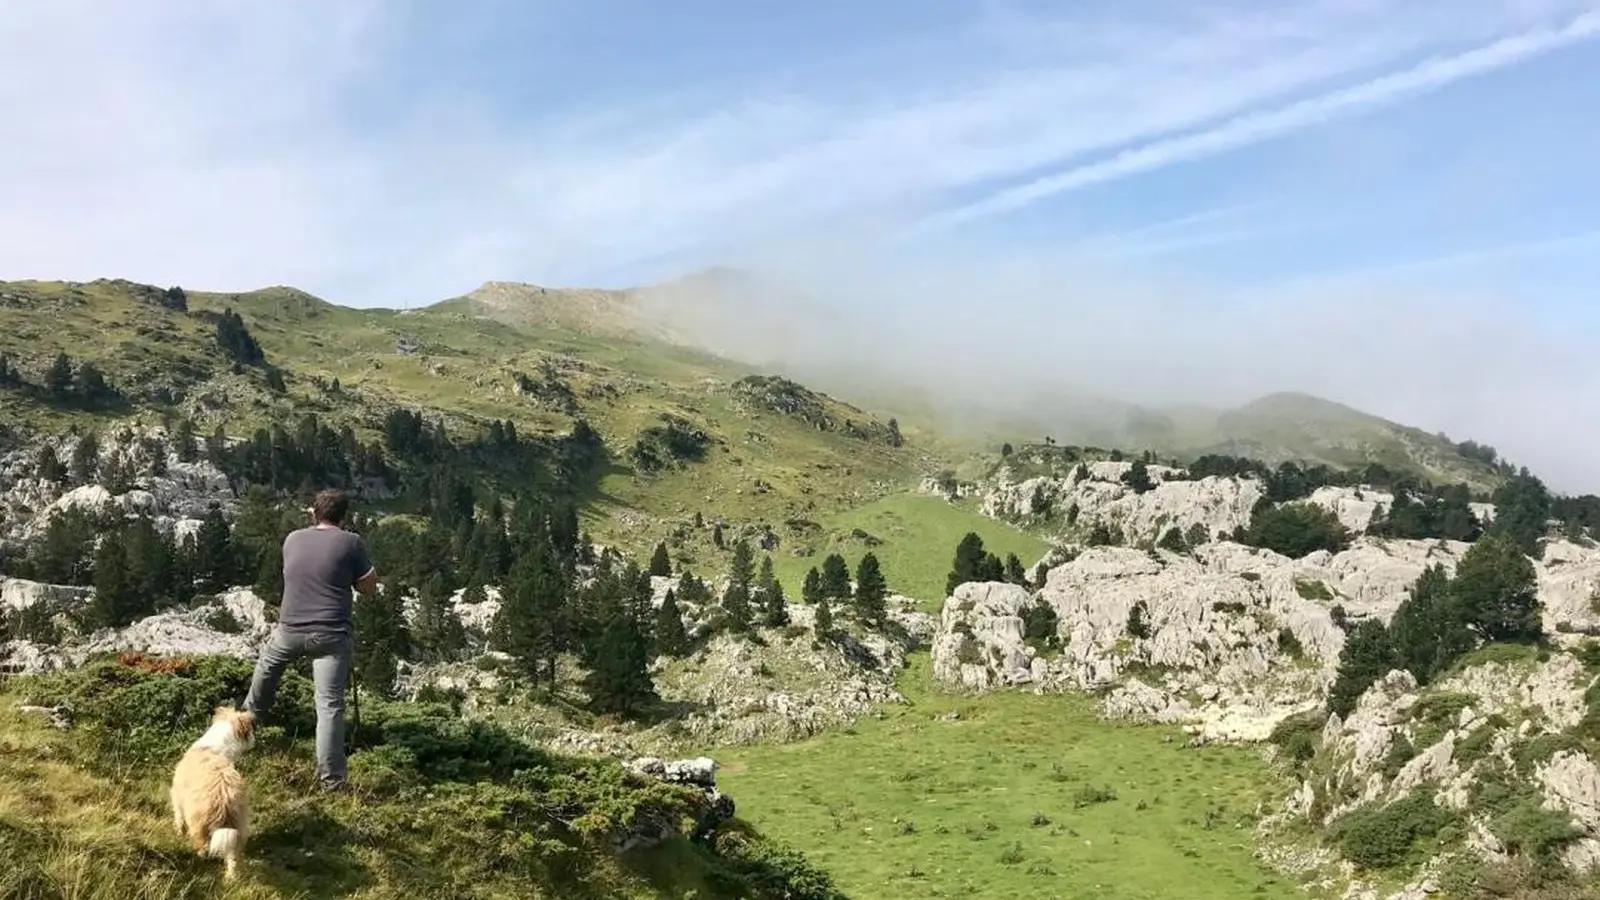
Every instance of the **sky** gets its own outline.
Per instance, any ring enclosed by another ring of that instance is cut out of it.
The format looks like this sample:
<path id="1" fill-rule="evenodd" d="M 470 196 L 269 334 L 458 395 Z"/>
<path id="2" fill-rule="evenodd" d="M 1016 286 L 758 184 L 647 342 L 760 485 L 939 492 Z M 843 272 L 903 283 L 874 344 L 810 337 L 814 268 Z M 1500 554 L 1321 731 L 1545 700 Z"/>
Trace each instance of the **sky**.
<path id="1" fill-rule="evenodd" d="M 1151 402 L 1235 402 L 1269 390 L 1307 390 L 1403 421 L 1493 443 L 1563 484 L 1600 490 L 1600 461 L 1587 458 L 1600 414 L 1600 114 L 1600 0 L 1061 0 L 818 0 L 803 4 L 621 0 L 338 1 L 146 0 L 9 0 L 1 6 L 0 278 L 122 278 L 224 291 L 288 283 L 347 306 L 419 306 L 495 280 L 612 287 L 649 283 L 713 264 L 751 267 L 896 330 L 905 346 L 884 359 L 936 369 L 959 357 L 999 378 L 1100 380 L 1097 388 Z"/>

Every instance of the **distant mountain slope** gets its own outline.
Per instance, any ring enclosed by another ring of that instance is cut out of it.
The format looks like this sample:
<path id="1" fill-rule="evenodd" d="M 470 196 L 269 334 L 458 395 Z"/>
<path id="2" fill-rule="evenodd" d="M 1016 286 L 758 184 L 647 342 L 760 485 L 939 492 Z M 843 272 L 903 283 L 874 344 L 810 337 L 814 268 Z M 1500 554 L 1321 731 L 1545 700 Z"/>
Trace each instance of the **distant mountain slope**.
<path id="1" fill-rule="evenodd" d="M 706 523 L 694 542 L 710 546 L 710 524 L 721 517 L 735 527 L 779 529 L 789 519 L 817 520 L 914 484 L 922 473 L 945 465 L 938 449 L 910 428 L 900 437 L 888 419 L 798 384 L 755 378 L 765 373 L 684 346 L 649 337 L 625 323 L 626 298 L 606 291 L 553 292 L 498 284 L 420 312 L 344 308 L 286 287 L 236 294 L 184 291 L 181 301 L 160 289 L 119 280 L 85 283 L 0 282 L 0 351 L 28 385 L 0 389 L 0 409 L 6 421 L 50 427 L 108 424 L 132 416 L 152 421 L 165 411 L 192 418 L 205 434 L 220 423 L 235 437 L 261 426 L 293 427 L 308 412 L 371 436 L 381 434 L 383 416 L 392 408 L 415 408 L 469 434 L 497 419 L 510 420 L 523 435 L 566 435 L 582 419 L 604 439 L 611 457 L 591 487 L 585 525 L 597 540 L 647 550 L 670 529 L 688 526 L 698 512 Z M 49 368 L 59 352 L 71 357 L 75 373 L 91 361 L 116 391 L 103 403 L 57 402 L 42 392 Z M 227 310 L 237 313 L 264 354 L 266 366 L 235 366 L 218 344 L 218 321 Z"/>

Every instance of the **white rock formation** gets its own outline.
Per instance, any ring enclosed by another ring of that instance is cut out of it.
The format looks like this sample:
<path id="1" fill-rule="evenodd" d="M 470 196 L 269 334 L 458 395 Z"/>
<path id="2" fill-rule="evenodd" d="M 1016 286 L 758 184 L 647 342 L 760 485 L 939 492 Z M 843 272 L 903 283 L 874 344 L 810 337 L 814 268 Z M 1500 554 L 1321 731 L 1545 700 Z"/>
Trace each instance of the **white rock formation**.
<path id="1" fill-rule="evenodd" d="M 1196 528 L 1203 529 L 1208 540 L 1248 525 L 1253 507 L 1262 494 L 1262 486 L 1257 480 L 1213 477 L 1196 480 L 1163 480 L 1179 470 L 1153 464 L 1146 467 L 1156 487 L 1140 495 L 1120 480 L 1133 464 L 1103 461 L 1086 464 L 1090 476 L 1081 480 L 1076 471 L 1065 478 L 1035 477 L 1020 482 L 1000 481 L 985 494 L 980 511 L 994 518 L 1043 520 L 1064 525 L 1071 509 L 1076 508 L 1075 525 L 1087 528 L 1097 524 L 1120 528 L 1129 543 L 1158 541 L 1170 527 L 1186 535 Z"/>

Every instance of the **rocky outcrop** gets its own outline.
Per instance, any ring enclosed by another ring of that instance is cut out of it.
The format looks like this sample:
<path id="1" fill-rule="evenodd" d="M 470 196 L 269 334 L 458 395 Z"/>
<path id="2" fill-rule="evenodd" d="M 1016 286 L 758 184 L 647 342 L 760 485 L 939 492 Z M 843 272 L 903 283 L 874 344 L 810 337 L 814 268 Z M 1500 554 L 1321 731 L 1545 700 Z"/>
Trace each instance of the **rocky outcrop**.
<path id="1" fill-rule="evenodd" d="M 1207 544 L 1188 554 L 1109 547 L 1088 548 L 1069 560 L 1057 558 L 1041 591 L 1008 584 L 963 584 L 946 600 L 932 645 L 936 679 L 976 691 L 1023 684 L 1039 690 L 1103 690 L 1102 711 L 1106 716 L 1186 723 L 1206 737 L 1262 739 L 1285 717 L 1316 705 L 1330 686 L 1345 634 L 1333 621 L 1336 605 L 1353 621 L 1368 617 L 1387 622 L 1419 575 L 1435 563 L 1451 572 L 1469 545 L 1457 542 L 1360 539 L 1340 554 L 1318 551 L 1298 560 L 1225 541 Z M 1557 615 L 1576 617 L 1592 572 L 1600 572 L 1600 551 L 1559 544 L 1537 565 L 1548 627 Z M 1483 716 L 1509 705 L 1538 706 L 1557 722 L 1569 722 L 1580 711 L 1572 694 L 1575 661 L 1559 656 L 1534 678 L 1514 682 L 1524 694 L 1498 701 L 1485 684 L 1463 681 L 1459 689 L 1484 695 Z M 1059 650 L 1024 640 L 1023 612 L 1044 603 L 1055 615 Z M 1505 675 L 1475 668 L 1458 677 L 1505 681 Z"/>
<path id="2" fill-rule="evenodd" d="M 166 610 L 119 629 L 103 629 L 56 646 L 21 640 L 0 644 L 0 658 L 18 673 L 35 673 L 79 666 L 90 657 L 106 653 L 138 651 L 153 655 L 224 655 L 253 660 L 271 630 L 263 601 L 249 589 L 237 588 L 188 608 Z"/>
<path id="3" fill-rule="evenodd" d="M 80 438 L 70 435 L 36 440 L 0 457 L 0 544 L 22 544 L 42 534 L 52 518 L 72 508 L 93 514 L 149 515 L 158 529 L 181 537 L 194 531 L 212 506 L 218 506 L 230 517 L 237 504 L 228 477 L 208 461 L 183 462 L 166 444 L 164 430 L 131 426 L 100 437 L 95 470 L 102 474 L 118 470 L 121 491 L 114 492 L 100 482 L 70 486 L 47 479 L 38 462 L 47 447 L 63 467 L 70 461 Z"/>
<path id="4" fill-rule="evenodd" d="M 1364 533 L 1380 509 L 1387 510 L 1393 506 L 1393 494 L 1369 488 L 1354 488 L 1339 486 L 1325 486 L 1315 490 L 1308 499 L 1310 503 L 1326 508 L 1335 514 L 1344 527 L 1354 533 Z"/>
<path id="5" fill-rule="evenodd" d="M 1600 860 L 1600 770 L 1585 750 L 1580 730 L 1590 713 L 1587 696 L 1596 679 L 1584 662 L 1572 654 L 1528 650 L 1495 654 L 1422 688 L 1408 671 L 1391 671 L 1365 691 L 1346 720 L 1331 715 L 1322 728 L 1313 758 L 1304 763 L 1305 780 L 1285 805 L 1285 814 L 1320 827 L 1333 826 L 1357 814 L 1374 815 L 1405 798 L 1427 797 L 1457 824 L 1451 831 L 1459 839 L 1421 869 L 1401 894 L 1383 894 L 1357 881 L 1349 896 L 1403 898 L 1425 895 L 1430 881 L 1452 854 L 1465 854 L 1494 865 L 1529 852 L 1533 842 L 1556 839 L 1556 854 L 1571 871 L 1588 874 Z M 1572 829 L 1567 840 L 1554 838 L 1560 829 Z"/>
<path id="6" fill-rule="evenodd" d="M 1248 525 L 1253 507 L 1262 495 L 1261 483 L 1252 479 L 1209 477 L 1197 480 L 1175 479 L 1180 470 L 1154 465 L 1146 467 L 1155 488 L 1140 494 L 1122 480 L 1133 464 L 1103 461 L 1083 464 L 1088 477 L 1079 469 L 1064 478 L 1040 476 L 1017 482 L 1008 481 L 1005 469 L 983 499 L 980 511 L 994 518 L 1084 529 L 1099 525 L 1119 529 L 1128 543 L 1156 542 L 1173 527 L 1183 536 L 1203 534 L 1206 541 Z"/>
<path id="7" fill-rule="evenodd" d="M 732 798 L 718 790 L 715 777 L 716 763 L 712 758 L 705 757 L 669 762 L 653 757 L 644 757 L 631 761 L 627 767 L 637 774 L 671 784 L 685 785 L 697 789 L 704 801 L 704 805 L 689 835 L 692 840 L 704 840 L 721 824 L 734 818 L 737 808 Z M 617 849 L 621 851 L 657 845 L 680 835 L 676 823 L 668 821 L 645 821 L 637 824 L 618 840 Z"/>

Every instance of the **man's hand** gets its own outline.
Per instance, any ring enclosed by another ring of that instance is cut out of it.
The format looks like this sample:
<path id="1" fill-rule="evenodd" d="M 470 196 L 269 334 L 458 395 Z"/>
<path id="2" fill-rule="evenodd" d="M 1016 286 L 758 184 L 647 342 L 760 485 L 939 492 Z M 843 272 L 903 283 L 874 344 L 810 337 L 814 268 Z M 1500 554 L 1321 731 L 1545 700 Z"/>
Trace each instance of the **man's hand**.
<path id="1" fill-rule="evenodd" d="M 372 568 L 355 582 L 354 586 L 355 590 L 364 595 L 370 596 L 376 592 L 378 587 L 378 577 L 375 568 Z"/>

